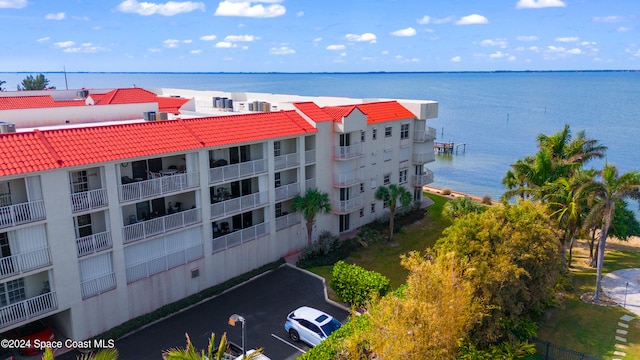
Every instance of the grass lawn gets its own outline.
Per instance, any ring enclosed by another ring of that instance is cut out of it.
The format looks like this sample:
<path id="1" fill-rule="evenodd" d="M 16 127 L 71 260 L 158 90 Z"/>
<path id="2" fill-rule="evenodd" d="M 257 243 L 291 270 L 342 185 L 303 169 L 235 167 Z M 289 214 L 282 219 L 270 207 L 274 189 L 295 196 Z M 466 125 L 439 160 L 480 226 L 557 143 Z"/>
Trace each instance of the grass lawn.
<path id="1" fill-rule="evenodd" d="M 584 303 L 579 299 L 582 294 L 593 291 L 595 284 L 595 270 L 584 265 L 588 256 L 588 250 L 583 243 L 579 243 L 574 250 L 573 266 L 569 278 L 573 288 L 564 295 L 564 300 L 555 308 L 548 311 L 540 322 L 538 337 L 570 349 L 609 360 L 615 358 L 613 354 L 618 320 L 621 316 L 629 313 L 621 307 L 603 307 Z M 441 211 L 448 198 L 431 194 L 426 194 L 436 203 L 429 208 L 423 220 L 415 224 L 403 228 L 401 232 L 394 235 L 394 247 L 384 242 L 376 243 L 366 248 L 361 248 L 346 258 L 344 262 L 357 264 L 367 269 L 381 273 L 389 278 L 394 288 L 404 283 L 407 275 L 407 270 L 400 265 L 400 255 L 413 250 L 423 251 L 434 245 L 450 222 L 442 217 Z M 640 267 L 640 242 L 634 246 L 626 246 L 619 242 L 608 242 L 604 273 L 627 268 Z M 640 359 L 640 320 L 631 320 L 627 340 L 628 348 L 624 350 L 627 354 L 626 359 Z M 330 281 L 332 266 L 322 266 L 308 269 Z M 333 300 L 338 300 L 330 287 L 327 292 Z"/>

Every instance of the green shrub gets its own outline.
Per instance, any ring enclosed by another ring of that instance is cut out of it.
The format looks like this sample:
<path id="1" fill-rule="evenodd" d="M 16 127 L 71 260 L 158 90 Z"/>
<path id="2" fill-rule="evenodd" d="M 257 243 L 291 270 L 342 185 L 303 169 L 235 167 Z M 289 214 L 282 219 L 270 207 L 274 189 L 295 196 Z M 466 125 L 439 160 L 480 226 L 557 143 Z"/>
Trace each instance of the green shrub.
<path id="1" fill-rule="evenodd" d="M 383 296 L 391 290 L 390 280 L 378 272 L 368 271 L 357 265 L 347 264 L 343 261 L 338 261 L 333 268 L 330 286 L 343 301 L 355 306 L 362 306 L 366 304 L 371 300 L 373 296 Z"/>
<path id="2" fill-rule="evenodd" d="M 442 190 L 441 194 L 444 195 L 451 195 L 451 191 L 452 193 L 451 189 L 446 188 Z"/>
<path id="3" fill-rule="evenodd" d="M 493 204 L 492 203 L 492 199 L 490 195 L 488 194 L 486 194 L 482 199 L 482 204 L 489 205 Z"/>
<path id="4" fill-rule="evenodd" d="M 370 321 L 368 316 L 354 316 L 352 313 L 351 319 L 339 329 L 334 332 L 326 339 L 316 346 L 312 348 L 302 355 L 297 358 L 299 360 L 328 360 L 354 358 L 349 356 L 348 351 L 345 347 L 344 341 L 354 336 L 354 333 L 361 331 L 370 326 Z M 362 344 L 362 346 L 367 346 L 367 344 Z"/>

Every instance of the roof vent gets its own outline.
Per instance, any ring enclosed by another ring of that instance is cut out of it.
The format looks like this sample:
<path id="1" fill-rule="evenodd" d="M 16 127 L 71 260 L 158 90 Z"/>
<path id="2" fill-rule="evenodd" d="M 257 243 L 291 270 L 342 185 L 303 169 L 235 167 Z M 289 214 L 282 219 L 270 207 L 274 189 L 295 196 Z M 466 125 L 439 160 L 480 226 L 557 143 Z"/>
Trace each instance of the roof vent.
<path id="1" fill-rule="evenodd" d="M 156 119 L 156 112 L 154 111 L 150 111 L 148 112 L 144 112 L 143 114 L 144 120 L 149 121 L 155 121 Z"/>
<path id="2" fill-rule="evenodd" d="M 14 123 L 0 122 L 0 133 L 13 133 L 17 130 L 15 130 L 15 125 Z"/>
<path id="3" fill-rule="evenodd" d="M 78 90 L 76 93 L 76 97 L 80 99 L 86 99 L 89 93 L 89 90 Z"/>

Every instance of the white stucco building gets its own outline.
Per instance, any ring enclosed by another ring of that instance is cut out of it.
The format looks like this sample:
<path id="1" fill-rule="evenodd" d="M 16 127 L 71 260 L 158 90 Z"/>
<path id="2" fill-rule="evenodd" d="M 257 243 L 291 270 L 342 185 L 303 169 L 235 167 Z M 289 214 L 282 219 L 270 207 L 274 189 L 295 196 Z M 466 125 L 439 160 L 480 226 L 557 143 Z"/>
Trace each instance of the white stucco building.
<path id="1" fill-rule="evenodd" d="M 433 175 L 424 165 L 434 160 L 435 130 L 427 126 L 428 119 L 437 117 L 437 101 L 362 99 L 247 93 L 136 88 L 124 89 L 0 93 L 0 172 L 0 333 L 39 319 L 47 319 L 62 335 L 77 340 L 88 338 L 119 324 L 251 270 L 306 246 L 305 220 L 291 210 L 293 197 L 313 187 L 330 194 L 332 214 L 318 216 L 314 229 L 314 239 L 324 229 L 336 234 L 351 231 L 376 219 L 387 211 L 374 196 L 377 186 L 395 183 L 410 189 L 416 202 L 422 200 L 422 186 L 433 181 Z"/>

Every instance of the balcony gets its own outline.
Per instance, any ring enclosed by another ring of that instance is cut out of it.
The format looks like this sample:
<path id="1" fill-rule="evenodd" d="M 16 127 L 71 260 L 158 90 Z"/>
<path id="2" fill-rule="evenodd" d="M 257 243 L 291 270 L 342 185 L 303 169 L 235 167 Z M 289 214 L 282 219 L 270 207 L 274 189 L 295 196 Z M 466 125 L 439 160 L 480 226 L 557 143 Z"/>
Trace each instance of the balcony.
<path id="1" fill-rule="evenodd" d="M 424 142 L 431 141 L 435 140 L 436 136 L 436 129 L 431 127 L 426 127 L 426 129 L 424 130 L 418 130 L 414 131 L 414 139 L 413 137 L 414 142 Z"/>
<path id="2" fill-rule="evenodd" d="M 47 246 L 42 248 L 22 253 L 0 258 L 0 278 L 4 278 L 23 273 L 40 268 L 51 265 L 51 261 L 49 249 Z"/>
<path id="3" fill-rule="evenodd" d="M 253 176 L 258 174 L 265 173 L 267 169 L 266 159 L 260 159 L 251 161 L 217 167 L 209 169 L 209 184 L 213 184 L 225 182 L 245 177 Z"/>
<path id="4" fill-rule="evenodd" d="M 315 189 L 316 187 L 316 179 L 314 178 L 310 178 L 312 179 L 306 179 L 305 182 L 305 189 Z"/>
<path id="5" fill-rule="evenodd" d="M 46 218 L 44 203 L 42 200 L 37 200 L 18 204 L 0 207 L 0 228 L 10 227 L 33 222 L 43 220 Z"/>
<path id="6" fill-rule="evenodd" d="M 333 201 L 332 206 L 332 212 L 339 214 L 345 214 L 350 213 L 363 207 L 363 196 L 358 196 L 354 198 L 347 200 Z"/>
<path id="7" fill-rule="evenodd" d="M 199 172 L 191 172 L 165 176 L 162 176 L 158 178 L 140 181 L 122 185 L 118 189 L 120 202 L 125 202 L 134 201 L 142 199 L 161 196 L 199 187 Z"/>
<path id="8" fill-rule="evenodd" d="M 428 163 L 435 161 L 435 153 L 433 150 L 429 150 L 425 153 L 414 153 L 412 159 L 412 163 L 415 165 L 420 165 Z"/>
<path id="9" fill-rule="evenodd" d="M 363 155 L 363 149 L 362 142 L 354 145 L 348 146 L 336 146 L 334 149 L 334 159 L 341 160 L 345 160 L 359 157 Z"/>
<path id="10" fill-rule="evenodd" d="M 210 208 L 211 212 L 211 219 L 228 216 L 237 213 L 253 209 L 268 203 L 268 192 L 264 191 L 265 192 L 260 192 L 215 203 L 211 204 Z"/>
<path id="11" fill-rule="evenodd" d="M 249 242 L 263 236 L 267 236 L 269 232 L 268 223 L 265 222 L 251 227 L 235 231 L 222 236 L 217 237 L 213 239 L 213 253 L 220 252 L 235 246 Z"/>
<path id="12" fill-rule="evenodd" d="M 316 151 L 314 150 L 308 150 L 306 151 L 305 152 L 305 164 L 315 163 L 316 161 Z"/>
<path id="13" fill-rule="evenodd" d="M 199 244 L 170 253 L 151 260 L 127 267 L 126 272 L 127 283 L 130 283 L 185 264 L 203 257 L 203 244 Z"/>
<path id="14" fill-rule="evenodd" d="M 107 194 L 106 189 L 97 189 L 88 191 L 75 193 L 71 194 L 71 198 L 72 210 L 73 213 L 105 207 L 108 205 Z"/>
<path id="15" fill-rule="evenodd" d="M 128 243 L 168 232 L 201 222 L 201 211 L 199 207 L 187 210 L 176 213 L 129 225 L 123 227 L 123 234 L 124 244 Z"/>
<path id="16" fill-rule="evenodd" d="M 298 153 L 293 153 L 274 157 L 274 169 L 279 170 L 296 166 L 300 165 L 300 157 Z"/>
<path id="17" fill-rule="evenodd" d="M 300 213 L 296 212 L 290 214 L 281 216 L 276 218 L 276 231 L 279 231 L 286 228 L 296 225 L 300 224 L 301 218 Z"/>
<path id="18" fill-rule="evenodd" d="M 5 306 L 0 308 L 0 328 L 30 319 L 57 309 L 57 300 L 55 292 L 49 292 L 28 299 Z"/>
<path id="19" fill-rule="evenodd" d="M 300 188 L 299 183 L 294 183 L 286 185 L 275 188 L 275 201 L 278 202 L 288 199 L 294 198 L 296 196 L 300 194 Z"/>
<path id="20" fill-rule="evenodd" d="M 334 174 L 334 186 L 339 187 L 348 187 L 362 182 L 363 177 L 361 171 L 355 171 L 345 174 Z"/>
<path id="21" fill-rule="evenodd" d="M 421 187 L 428 184 L 433 182 L 434 180 L 434 175 L 432 171 L 428 170 L 423 174 L 417 175 L 413 175 L 412 181 L 412 185 L 415 187 Z"/>
<path id="22" fill-rule="evenodd" d="M 116 280 L 115 273 L 110 273 L 96 278 L 81 282 L 81 291 L 83 299 L 100 294 L 113 289 L 116 288 Z"/>
<path id="23" fill-rule="evenodd" d="M 94 234 L 77 239 L 76 238 L 77 252 L 77 256 L 80 257 L 95 253 L 104 250 L 112 248 L 112 240 L 111 235 L 109 231 Z"/>

